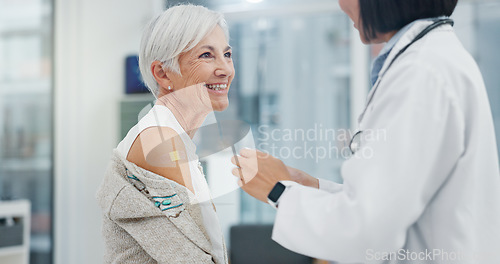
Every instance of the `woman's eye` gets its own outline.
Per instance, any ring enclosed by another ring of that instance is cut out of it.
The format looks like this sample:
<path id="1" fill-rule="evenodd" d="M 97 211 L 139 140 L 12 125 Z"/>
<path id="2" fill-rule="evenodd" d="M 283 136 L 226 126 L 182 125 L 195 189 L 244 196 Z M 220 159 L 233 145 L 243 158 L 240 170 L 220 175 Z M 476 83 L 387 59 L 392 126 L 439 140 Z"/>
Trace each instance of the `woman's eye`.
<path id="1" fill-rule="evenodd" d="M 232 58 L 232 53 L 230 52 L 228 52 L 223 55 L 227 58 Z"/>
<path id="2" fill-rule="evenodd" d="M 199 58 L 210 58 L 211 56 L 212 55 L 208 52 L 205 52 L 207 53 L 203 53 L 202 56 L 201 54 Z"/>

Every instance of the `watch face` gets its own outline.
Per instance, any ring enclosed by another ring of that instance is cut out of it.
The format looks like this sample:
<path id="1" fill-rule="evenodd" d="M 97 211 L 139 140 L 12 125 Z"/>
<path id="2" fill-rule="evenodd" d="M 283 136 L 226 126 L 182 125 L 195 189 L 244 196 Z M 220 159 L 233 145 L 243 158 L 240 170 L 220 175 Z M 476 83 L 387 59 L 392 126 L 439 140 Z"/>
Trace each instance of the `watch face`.
<path id="1" fill-rule="evenodd" d="M 275 203 L 276 203 L 281 195 L 284 191 L 286 187 L 281 182 L 277 182 L 273 189 L 271 191 L 268 196 L 268 199 Z"/>

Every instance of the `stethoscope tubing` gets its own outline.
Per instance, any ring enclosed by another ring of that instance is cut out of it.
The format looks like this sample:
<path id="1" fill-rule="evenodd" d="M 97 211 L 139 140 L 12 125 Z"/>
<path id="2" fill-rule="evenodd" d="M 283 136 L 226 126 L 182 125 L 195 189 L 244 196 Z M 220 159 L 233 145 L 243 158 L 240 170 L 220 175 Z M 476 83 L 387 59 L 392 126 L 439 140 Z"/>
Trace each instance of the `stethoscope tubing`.
<path id="1" fill-rule="evenodd" d="M 374 89 L 370 97 L 367 102 L 358 122 L 359 121 L 360 124 L 363 118 L 366 112 L 373 99 L 378 88 L 383 78 L 387 72 L 393 64 L 408 48 L 426 35 L 433 30 L 443 25 L 448 24 L 452 26 L 454 25 L 454 20 L 447 18 L 445 19 L 440 19 L 436 21 L 427 27 L 418 34 L 413 40 L 397 53 L 388 66 L 382 76 L 380 76 Z M 353 155 L 358 150 L 353 150 L 352 146 L 355 138 L 361 136 L 363 130 L 358 130 L 351 139 L 349 145 L 349 149 Z"/>

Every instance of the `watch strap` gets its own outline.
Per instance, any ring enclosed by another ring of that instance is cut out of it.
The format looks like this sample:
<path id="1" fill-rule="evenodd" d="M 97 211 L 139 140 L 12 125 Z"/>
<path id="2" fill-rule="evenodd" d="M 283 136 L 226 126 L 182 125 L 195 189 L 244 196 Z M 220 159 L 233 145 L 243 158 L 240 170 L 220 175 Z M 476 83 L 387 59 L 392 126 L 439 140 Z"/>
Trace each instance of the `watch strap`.
<path id="1" fill-rule="evenodd" d="M 277 182 L 271 191 L 268 195 L 268 203 L 277 209 L 279 200 L 284 191 L 285 191 L 286 187 L 283 183 L 279 182 Z"/>

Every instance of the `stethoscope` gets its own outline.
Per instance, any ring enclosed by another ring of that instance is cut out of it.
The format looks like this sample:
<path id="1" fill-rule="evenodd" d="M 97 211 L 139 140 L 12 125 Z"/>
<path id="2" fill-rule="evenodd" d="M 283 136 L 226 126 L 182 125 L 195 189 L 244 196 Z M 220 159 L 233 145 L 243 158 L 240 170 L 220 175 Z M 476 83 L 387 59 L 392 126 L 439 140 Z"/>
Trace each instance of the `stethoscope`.
<path id="1" fill-rule="evenodd" d="M 436 21 L 427 27 L 421 32 L 408 44 L 404 48 L 400 50 L 392 60 L 389 65 L 386 69 L 382 76 L 380 76 L 376 86 L 372 89 L 374 89 L 366 105 L 364 110 L 360 116 L 360 121 L 362 120 L 380 84 L 382 79 L 387 71 L 393 64 L 397 59 L 400 56 L 412 45 L 426 35 L 431 31 L 440 26 L 448 24 L 452 26 L 454 25 L 454 20 L 447 18 L 445 19 L 440 19 Z M 361 148 L 361 136 L 364 130 L 358 130 L 353 136 L 350 141 L 349 146 L 352 156 Z"/>

